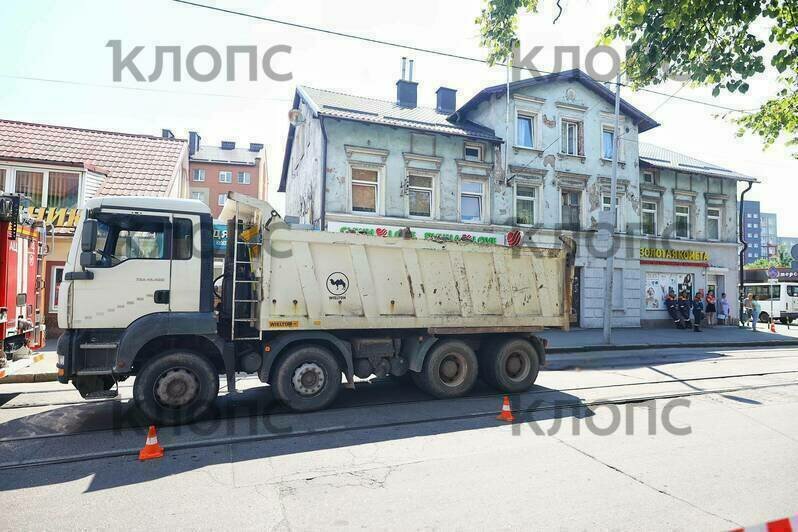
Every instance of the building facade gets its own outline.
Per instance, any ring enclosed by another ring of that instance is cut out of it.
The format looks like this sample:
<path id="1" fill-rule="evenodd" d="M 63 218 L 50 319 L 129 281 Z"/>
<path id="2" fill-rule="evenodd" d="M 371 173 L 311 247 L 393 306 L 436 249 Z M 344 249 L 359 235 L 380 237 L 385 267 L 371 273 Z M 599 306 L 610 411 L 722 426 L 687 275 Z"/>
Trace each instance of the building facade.
<path id="1" fill-rule="evenodd" d="M 743 203 L 743 236 L 748 246 L 745 252 L 744 261 L 746 265 L 755 262 L 761 258 L 767 258 L 767 245 L 763 243 L 761 235 L 761 214 L 759 201 L 745 200 Z"/>
<path id="2" fill-rule="evenodd" d="M 612 294 L 605 294 L 605 281 L 614 126 L 614 93 L 578 70 L 511 82 L 509 106 L 504 85 L 486 88 L 458 108 L 454 89 L 438 87 L 435 108 L 418 107 L 416 81 L 398 80 L 396 101 L 383 101 L 306 87 L 297 88 L 279 190 L 286 192 L 286 215 L 328 231 L 359 231 L 387 237 L 408 226 L 417 238 L 439 238 L 501 244 L 508 230 L 523 229 L 527 246 L 559 247 L 559 236 L 567 236 L 577 243 L 572 321 L 583 327 L 601 327 L 605 311 L 612 311 L 614 326 L 638 326 L 665 320 L 662 287 L 678 276 L 685 289 L 732 288 L 736 285 L 736 182 L 746 177 L 711 165 L 685 167 L 680 164 L 696 160 L 681 156 L 641 158 L 638 135 L 659 124 L 626 102 L 621 102 L 614 285 Z M 643 190 L 647 193 L 647 210 L 640 209 Z M 684 209 L 688 211 L 687 233 L 682 231 Z"/>
<path id="3" fill-rule="evenodd" d="M 210 207 L 214 218 L 219 216 L 229 191 L 234 191 L 265 200 L 267 188 L 266 164 L 263 144 L 251 143 L 245 148 L 236 147 L 236 143 L 232 141 L 222 141 L 219 146 L 201 145 L 201 136 L 196 132 L 189 132 L 189 154 L 190 196 L 203 202 Z"/>
<path id="4" fill-rule="evenodd" d="M 99 195 L 135 195 L 177 197 L 188 197 L 188 149 L 186 140 L 177 139 L 166 129 L 161 137 L 0 120 L 0 191 L 24 194 L 32 202 L 28 212 L 31 218 L 43 221 L 52 228 L 54 235 L 45 263 L 43 275 L 47 333 L 57 334 L 58 289 L 74 231 L 86 200 Z"/>

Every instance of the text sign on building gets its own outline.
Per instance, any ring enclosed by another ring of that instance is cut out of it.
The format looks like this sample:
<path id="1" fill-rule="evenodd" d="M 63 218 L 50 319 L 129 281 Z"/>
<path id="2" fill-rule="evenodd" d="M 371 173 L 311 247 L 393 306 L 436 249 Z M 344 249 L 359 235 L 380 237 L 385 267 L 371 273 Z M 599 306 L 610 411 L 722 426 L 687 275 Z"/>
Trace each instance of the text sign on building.
<path id="1" fill-rule="evenodd" d="M 491 233 L 443 230 L 409 227 L 411 236 L 415 239 L 432 240 L 441 241 L 439 240 L 470 242 L 482 244 L 498 244 L 500 241 L 496 234 Z M 364 234 L 383 237 L 404 237 L 404 228 L 369 224 L 329 222 L 328 227 L 329 231 L 347 233 Z"/>
<path id="2" fill-rule="evenodd" d="M 699 262 L 707 262 L 709 259 L 709 252 L 697 250 L 687 250 L 640 247 L 640 259 L 648 259 L 674 261 Z"/>
<path id="3" fill-rule="evenodd" d="M 27 214 L 29 218 L 38 221 L 42 221 L 57 228 L 75 228 L 80 219 L 81 213 L 81 209 L 74 208 L 52 207 L 31 207 L 27 208 Z"/>

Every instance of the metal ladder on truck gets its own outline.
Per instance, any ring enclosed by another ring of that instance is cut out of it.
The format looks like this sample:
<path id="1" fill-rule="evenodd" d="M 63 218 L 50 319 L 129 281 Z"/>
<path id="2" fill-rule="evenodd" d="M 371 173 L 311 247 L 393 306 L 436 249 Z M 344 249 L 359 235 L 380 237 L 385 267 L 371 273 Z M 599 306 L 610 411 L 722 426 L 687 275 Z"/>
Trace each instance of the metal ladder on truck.
<path id="1" fill-rule="evenodd" d="M 235 207 L 234 230 L 233 237 L 234 241 L 233 258 L 231 313 L 231 340 L 260 340 L 260 335 L 238 335 L 237 324 L 249 324 L 249 329 L 257 329 L 259 302 L 259 297 L 263 280 L 257 277 L 252 266 L 252 247 L 261 245 L 260 241 L 241 240 L 241 234 L 247 232 L 238 230 L 244 226 L 239 217 L 239 204 L 236 200 Z M 239 286 L 249 286 L 247 299 L 238 299 Z M 239 270 L 245 265 L 249 266 L 248 279 L 239 279 Z M 237 310 L 240 304 L 249 310 L 244 316 L 238 315 Z M 239 250 L 240 246 L 247 250 L 246 260 L 240 260 Z M 250 227 L 247 231 L 254 229 Z"/>

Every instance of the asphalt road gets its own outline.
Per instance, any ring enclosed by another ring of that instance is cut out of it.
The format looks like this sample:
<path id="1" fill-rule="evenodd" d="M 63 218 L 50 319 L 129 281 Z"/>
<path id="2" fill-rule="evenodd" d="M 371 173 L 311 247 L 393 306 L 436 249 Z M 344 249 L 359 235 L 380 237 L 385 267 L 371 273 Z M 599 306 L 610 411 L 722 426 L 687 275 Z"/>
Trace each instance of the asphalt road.
<path id="1" fill-rule="evenodd" d="M 587 354 L 557 357 L 530 392 L 512 397 L 516 424 L 496 421 L 502 398 L 481 385 L 466 399 L 435 401 L 405 382 L 389 379 L 360 383 L 355 391 L 345 390 L 331 410 L 301 415 L 287 413 L 256 380 L 244 379 L 242 393 L 222 396 L 209 417 L 189 426 L 158 428 L 159 441 L 167 448 L 165 458 L 142 463 L 135 458 L 146 437 L 145 421 L 129 402 L 132 382 L 122 383 L 122 401 L 84 402 L 73 389 L 56 383 L 12 384 L 0 386 L 0 483 L 5 509 L 0 529 L 239 529 L 488 529 L 505 528 L 732 529 L 798 513 L 798 349 L 691 349 Z"/>

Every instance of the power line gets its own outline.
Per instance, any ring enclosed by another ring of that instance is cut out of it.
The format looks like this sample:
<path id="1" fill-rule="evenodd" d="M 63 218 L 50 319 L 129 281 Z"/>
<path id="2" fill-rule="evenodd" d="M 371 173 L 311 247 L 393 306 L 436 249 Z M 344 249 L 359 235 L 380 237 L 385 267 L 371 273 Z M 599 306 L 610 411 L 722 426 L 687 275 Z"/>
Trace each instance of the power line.
<path id="1" fill-rule="evenodd" d="M 487 60 L 439 50 L 400 43 L 349 33 L 268 17 L 253 14 L 199 3 L 186 0 L 171 0 L 177 3 L 232 15 L 240 16 L 252 19 L 325 34 L 396 48 L 483 64 L 491 65 Z M 690 98 L 673 96 L 663 92 L 645 88 L 634 88 L 627 84 L 620 84 L 635 91 L 646 92 L 663 96 L 667 96 L 679 100 L 729 111 L 743 113 L 754 111 L 754 109 L 738 109 Z M 555 72 L 520 66 L 510 64 L 511 69 L 524 70 L 541 74 L 554 74 Z M 493 65 L 507 67 L 507 63 L 497 63 Z"/>
<path id="2" fill-rule="evenodd" d="M 232 94 L 183 91 L 164 89 L 149 87 L 134 87 L 122 85 L 115 85 L 49 78 L 0 74 L 0 78 L 13 79 L 71 85 L 127 90 L 135 91 L 164 93 L 180 95 L 189 95 L 219 97 L 250 100 L 261 100 L 285 102 L 292 102 L 290 98 L 251 97 Z"/>

